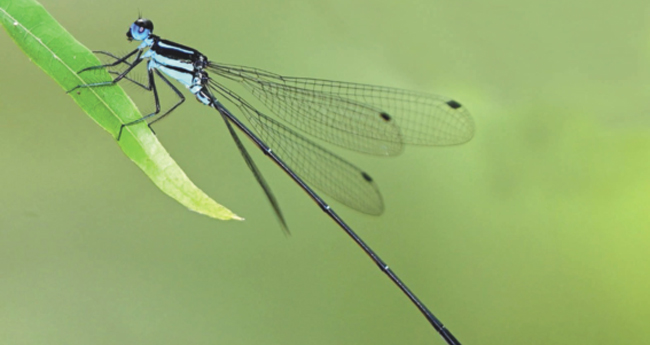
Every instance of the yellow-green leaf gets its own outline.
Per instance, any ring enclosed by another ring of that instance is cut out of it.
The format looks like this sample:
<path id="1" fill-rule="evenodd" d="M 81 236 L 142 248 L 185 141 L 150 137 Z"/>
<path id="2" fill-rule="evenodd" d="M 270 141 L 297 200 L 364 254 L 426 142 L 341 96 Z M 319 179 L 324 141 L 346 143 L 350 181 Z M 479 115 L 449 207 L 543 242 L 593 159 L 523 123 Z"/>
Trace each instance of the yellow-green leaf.
<path id="1" fill-rule="evenodd" d="M 77 72 L 87 67 L 102 64 L 91 52 L 74 38 L 35 0 L 0 0 L 0 22 L 11 37 L 32 61 L 41 68 L 67 91 L 78 85 L 87 83 Z M 126 127 L 118 143 L 126 155 L 164 192 L 191 210 L 215 218 L 225 220 L 234 219 L 243 220 L 228 209 L 213 200 L 191 182 L 187 176 L 167 152 L 144 122 L 140 124 Z M 127 123 L 142 117 L 135 105 L 120 86 L 116 86 L 83 89 L 83 92 L 74 92 L 70 94 L 78 105 L 98 124 L 115 137 L 122 124 Z M 110 75 L 104 70 L 105 80 L 110 80 Z M 99 74 L 93 73 L 94 78 Z"/>

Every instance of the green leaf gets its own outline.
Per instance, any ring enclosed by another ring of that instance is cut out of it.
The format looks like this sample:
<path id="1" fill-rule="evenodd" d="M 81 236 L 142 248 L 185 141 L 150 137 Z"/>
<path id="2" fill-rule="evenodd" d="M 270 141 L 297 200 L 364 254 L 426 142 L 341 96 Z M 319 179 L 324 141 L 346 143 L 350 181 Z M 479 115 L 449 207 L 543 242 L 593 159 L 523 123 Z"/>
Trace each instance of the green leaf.
<path id="1" fill-rule="evenodd" d="M 87 82 L 76 72 L 84 68 L 101 64 L 92 52 L 74 38 L 35 0 L 0 0 L 0 20 L 5 29 L 16 43 L 34 63 L 40 67 L 66 90 Z M 215 218 L 225 220 L 233 219 L 244 220 L 223 206 L 215 202 L 191 182 L 187 176 L 170 156 L 155 136 L 144 123 L 126 127 L 118 144 L 127 156 L 164 192 L 191 210 Z M 122 88 L 117 86 L 81 89 L 70 94 L 80 107 L 98 124 L 115 137 L 123 123 L 127 123 L 142 117 L 132 100 L 126 94 Z M 110 75 L 105 71 L 101 71 L 102 80 L 110 80 Z M 101 74 L 89 73 L 95 78 Z"/>

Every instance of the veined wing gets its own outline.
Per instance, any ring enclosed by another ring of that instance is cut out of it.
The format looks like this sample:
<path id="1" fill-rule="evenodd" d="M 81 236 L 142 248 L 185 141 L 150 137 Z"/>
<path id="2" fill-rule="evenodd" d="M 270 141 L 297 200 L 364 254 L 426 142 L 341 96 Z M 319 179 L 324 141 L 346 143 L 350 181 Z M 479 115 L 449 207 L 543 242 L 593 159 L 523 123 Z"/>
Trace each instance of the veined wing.
<path id="1" fill-rule="evenodd" d="M 242 98 L 213 80 L 210 80 L 210 88 L 223 97 L 222 100 L 226 100 L 238 107 L 246 117 L 257 134 L 294 172 L 311 186 L 322 191 L 338 201 L 350 207 L 367 214 L 378 215 L 382 213 L 384 209 L 383 201 L 377 186 L 370 176 L 357 167 L 277 121 L 265 115 L 257 110 Z"/>
<path id="2" fill-rule="evenodd" d="M 251 67 L 221 64 L 210 62 L 207 69 L 221 76 L 240 83 L 266 106 L 278 116 L 289 122 L 294 127 L 333 144 L 357 151 L 377 155 L 393 156 L 401 152 L 404 144 L 442 146 L 461 144 L 470 140 L 474 133 L 474 123 L 468 111 L 456 101 L 440 96 L 392 88 L 362 84 L 307 78 L 287 77 Z"/>

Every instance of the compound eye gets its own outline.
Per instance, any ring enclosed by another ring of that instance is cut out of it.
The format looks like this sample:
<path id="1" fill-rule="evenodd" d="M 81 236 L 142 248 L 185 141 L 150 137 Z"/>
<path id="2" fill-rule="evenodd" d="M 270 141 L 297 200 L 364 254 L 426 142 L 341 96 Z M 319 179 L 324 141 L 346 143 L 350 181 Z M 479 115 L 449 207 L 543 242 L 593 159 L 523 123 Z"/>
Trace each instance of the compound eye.
<path id="1" fill-rule="evenodd" d="M 135 21 L 131 26 L 127 34 L 127 38 L 130 40 L 142 41 L 147 39 L 152 33 L 153 29 L 153 24 L 150 20 L 141 18 Z"/>
<path id="2" fill-rule="evenodd" d="M 153 31 L 153 25 L 152 21 L 149 20 L 144 18 L 139 18 L 134 24 L 141 28 L 141 30 L 149 29 L 147 30 L 152 31 Z"/>

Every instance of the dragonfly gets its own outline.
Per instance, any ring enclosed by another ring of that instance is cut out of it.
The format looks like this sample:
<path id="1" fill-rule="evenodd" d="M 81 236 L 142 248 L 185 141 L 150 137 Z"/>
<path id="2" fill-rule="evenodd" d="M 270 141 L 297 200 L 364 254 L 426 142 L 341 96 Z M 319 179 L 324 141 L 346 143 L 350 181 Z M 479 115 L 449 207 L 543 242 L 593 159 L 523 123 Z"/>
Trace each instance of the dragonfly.
<path id="1" fill-rule="evenodd" d="M 181 84 L 201 103 L 214 109 L 219 113 L 243 158 L 267 197 L 283 229 L 288 232 L 288 226 L 275 197 L 239 136 L 237 130 L 248 138 L 306 192 L 311 199 L 366 253 L 379 268 L 410 300 L 449 345 L 460 345 L 459 341 L 394 272 L 361 238 L 312 188 L 317 188 L 341 203 L 366 214 L 379 215 L 384 211 L 384 203 L 376 183 L 368 173 L 318 144 L 298 131 L 346 149 L 379 156 L 395 156 L 401 153 L 404 145 L 440 146 L 457 145 L 468 141 L 474 136 L 474 123 L 467 109 L 455 100 L 435 95 L 386 87 L 321 79 L 284 76 L 256 68 L 214 62 L 196 49 L 153 35 L 154 24 L 151 20 L 139 17 L 129 28 L 126 34 L 128 40 L 140 42 L 137 48 L 122 57 L 105 51 L 94 52 L 110 57 L 112 62 L 83 69 L 79 73 L 95 70 L 106 69 L 115 76 L 112 80 L 79 85 L 67 92 L 79 89 L 110 86 L 125 79 L 154 94 L 155 111 L 131 122 L 122 124 L 116 138 L 119 142 L 123 129 L 146 121 L 149 126 L 169 115 L 185 101 L 185 96 L 172 81 Z M 276 116 L 291 125 L 287 125 L 262 112 L 225 85 L 225 81 L 237 83 L 258 100 Z M 161 81 L 178 96 L 176 103 L 162 111 L 156 81 Z M 148 82 L 141 82 L 128 76 L 141 62 L 146 62 Z M 248 121 L 250 129 L 223 104 L 233 105 Z M 124 68 L 119 72 L 114 70 L 118 65 Z"/>

